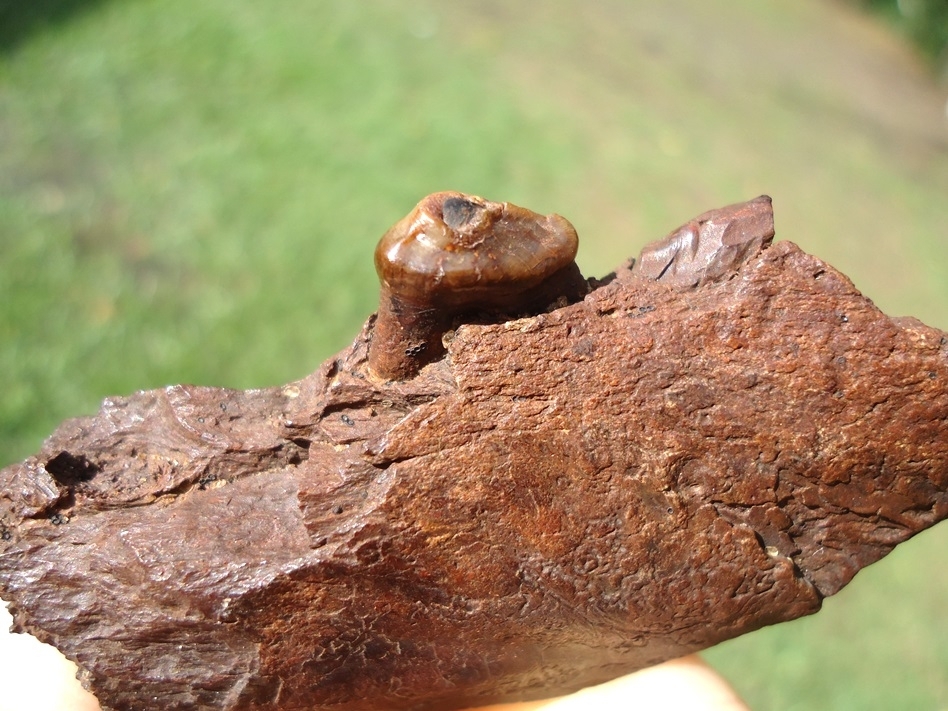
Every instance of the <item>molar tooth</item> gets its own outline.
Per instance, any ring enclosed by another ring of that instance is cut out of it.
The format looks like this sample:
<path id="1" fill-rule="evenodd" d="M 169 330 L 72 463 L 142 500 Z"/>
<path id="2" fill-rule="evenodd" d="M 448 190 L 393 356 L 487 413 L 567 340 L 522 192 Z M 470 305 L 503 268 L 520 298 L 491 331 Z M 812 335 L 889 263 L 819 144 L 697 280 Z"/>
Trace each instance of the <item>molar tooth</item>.
<path id="1" fill-rule="evenodd" d="M 509 203 L 498 203 L 456 192 L 440 192 L 425 197 L 410 214 L 394 225 L 381 239 L 375 251 L 375 263 L 380 282 L 380 303 L 369 349 L 369 367 L 377 376 L 392 380 L 407 379 L 444 354 L 443 335 L 464 320 L 496 321 L 540 312 L 552 304 L 580 300 L 589 289 L 574 261 L 579 243 L 575 228 L 564 218 L 556 214 L 544 216 Z"/>

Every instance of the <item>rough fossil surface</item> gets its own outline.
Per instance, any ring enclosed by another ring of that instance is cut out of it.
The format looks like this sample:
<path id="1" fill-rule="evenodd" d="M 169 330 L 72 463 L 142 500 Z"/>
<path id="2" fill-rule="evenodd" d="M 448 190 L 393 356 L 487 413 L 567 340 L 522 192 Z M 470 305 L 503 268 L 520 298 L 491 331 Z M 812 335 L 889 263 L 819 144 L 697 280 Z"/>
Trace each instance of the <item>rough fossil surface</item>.
<path id="1" fill-rule="evenodd" d="M 698 217 L 600 282 L 580 302 L 504 323 L 462 326 L 446 337 L 447 354 L 407 381 L 383 382 L 365 368 L 373 319 L 349 348 L 308 377 L 285 387 L 244 392 L 182 385 L 106 400 L 97 416 L 65 422 L 34 457 L 0 471 L 0 596 L 10 601 L 16 627 L 54 645 L 79 664 L 83 681 L 108 709 L 451 709 L 566 692 L 702 648 L 769 624 L 813 613 L 860 570 L 918 531 L 948 516 L 948 336 L 913 320 L 891 320 L 859 293 L 845 276 L 787 241 L 774 244 L 769 200 L 761 199 Z"/>

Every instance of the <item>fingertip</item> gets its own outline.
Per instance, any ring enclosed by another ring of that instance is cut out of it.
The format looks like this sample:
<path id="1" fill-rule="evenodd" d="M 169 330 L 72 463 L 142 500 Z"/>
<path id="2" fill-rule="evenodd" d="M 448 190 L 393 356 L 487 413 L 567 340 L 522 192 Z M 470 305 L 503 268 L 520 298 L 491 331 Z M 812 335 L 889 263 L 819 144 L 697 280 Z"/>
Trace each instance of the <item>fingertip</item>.
<path id="1" fill-rule="evenodd" d="M 9 632 L 12 619 L 7 609 L 7 604 L 0 601 L 0 707 L 0 711 L 100 711 L 100 707 L 94 696 L 84 689 L 76 677 L 77 666 L 65 658 L 59 651 L 29 635 Z"/>
<path id="2" fill-rule="evenodd" d="M 480 708 L 472 711 L 588 711 L 591 707 L 603 711 L 616 711 L 634 708 L 638 711 L 748 711 L 748 707 L 722 677 L 695 654 L 671 661 L 559 698 L 535 702 L 504 704 Z"/>

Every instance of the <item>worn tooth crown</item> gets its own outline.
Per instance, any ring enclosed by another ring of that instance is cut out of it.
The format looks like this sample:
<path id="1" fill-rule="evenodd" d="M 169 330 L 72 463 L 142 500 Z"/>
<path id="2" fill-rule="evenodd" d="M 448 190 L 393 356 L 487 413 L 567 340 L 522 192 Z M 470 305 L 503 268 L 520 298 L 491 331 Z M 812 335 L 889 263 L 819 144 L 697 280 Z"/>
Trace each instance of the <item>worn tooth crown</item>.
<path id="1" fill-rule="evenodd" d="M 382 237 L 375 252 L 375 263 L 381 286 L 380 305 L 370 348 L 370 368 L 385 378 L 407 378 L 444 353 L 441 337 L 454 320 L 466 312 L 492 312 L 498 316 L 543 308 L 560 296 L 576 298 L 584 292 L 586 286 L 574 263 L 579 241 L 573 225 L 558 215 L 543 216 L 509 203 L 498 203 L 456 192 L 443 192 L 429 195 Z"/>

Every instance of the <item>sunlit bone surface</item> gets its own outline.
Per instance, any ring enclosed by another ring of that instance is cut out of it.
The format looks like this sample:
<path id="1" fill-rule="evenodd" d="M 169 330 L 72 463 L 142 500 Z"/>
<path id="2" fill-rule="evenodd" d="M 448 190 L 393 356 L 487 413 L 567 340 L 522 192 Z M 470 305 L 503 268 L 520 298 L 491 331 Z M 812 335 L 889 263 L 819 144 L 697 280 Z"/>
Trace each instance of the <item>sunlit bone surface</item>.
<path id="1" fill-rule="evenodd" d="M 948 336 L 916 321 L 888 319 L 839 272 L 788 242 L 774 243 L 769 199 L 761 198 L 698 217 L 601 281 L 581 300 L 507 322 L 460 325 L 445 342 L 446 352 L 404 380 L 379 378 L 367 365 L 373 318 L 347 350 L 298 383 L 244 392 L 182 385 L 107 400 L 97 416 L 64 422 L 34 457 L 0 471 L 0 597 L 10 601 L 17 628 L 56 646 L 80 665 L 82 680 L 108 709 L 451 709 L 559 694 L 714 644 L 765 625 L 808 614 L 900 541 L 948 516 Z"/>

